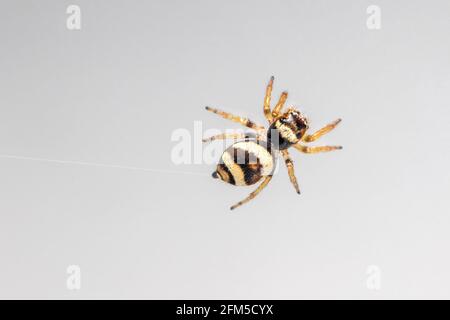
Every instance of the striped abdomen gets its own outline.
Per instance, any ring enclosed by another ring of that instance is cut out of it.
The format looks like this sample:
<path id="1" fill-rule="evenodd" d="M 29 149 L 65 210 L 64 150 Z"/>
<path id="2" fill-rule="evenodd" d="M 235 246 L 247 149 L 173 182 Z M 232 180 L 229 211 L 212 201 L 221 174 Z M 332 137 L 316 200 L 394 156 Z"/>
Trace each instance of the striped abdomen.
<path id="1" fill-rule="evenodd" d="M 261 142 L 255 141 L 244 141 L 235 143 L 224 152 L 218 165 L 217 166 L 217 171 L 213 173 L 213 177 L 218 178 L 224 181 L 237 186 L 251 185 L 259 181 L 264 176 L 271 175 L 274 167 L 274 158 L 272 155 Z"/>

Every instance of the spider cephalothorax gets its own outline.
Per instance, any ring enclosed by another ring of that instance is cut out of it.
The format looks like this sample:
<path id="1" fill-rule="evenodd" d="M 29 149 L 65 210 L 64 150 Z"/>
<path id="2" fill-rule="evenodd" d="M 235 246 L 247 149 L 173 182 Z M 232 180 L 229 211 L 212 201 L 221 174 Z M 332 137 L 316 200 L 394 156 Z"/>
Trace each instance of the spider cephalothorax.
<path id="1" fill-rule="evenodd" d="M 280 117 L 274 118 L 267 132 L 267 139 L 271 144 L 275 148 L 279 150 L 284 150 L 288 148 L 293 145 L 298 143 L 304 135 L 308 127 L 308 119 L 297 110 L 291 107 L 284 113 Z"/>
<path id="2" fill-rule="evenodd" d="M 260 185 L 246 198 L 231 207 L 233 209 L 253 199 L 272 179 L 275 160 L 277 155 L 281 153 L 287 167 L 290 180 L 296 191 L 300 193 L 299 187 L 294 172 L 293 164 L 288 151 L 288 147 L 293 147 L 299 151 L 310 154 L 341 149 L 341 146 L 320 146 L 312 147 L 301 144 L 301 142 L 313 142 L 336 127 L 341 120 L 339 119 L 311 134 L 305 134 L 310 127 L 307 118 L 299 111 L 290 106 L 284 113 L 282 110 L 287 98 L 287 93 L 283 91 L 278 102 L 272 110 L 270 106 L 271 95 L 274 78 L 272 76 L 267 87 L 264 102 L 264 114 L 269 123 L 269 127 L 266 133 L 264 127 L 248 119 L 230 114 L 214 108 L 206 107 L 206 109 L 225 118 L 243 125 L 256 131 L 255 138 L 251 140 L 248 135 L 239 133 L 224 133 L 202 140 L 205 142 L 220 139 L 242 139 L 225 150 L 212 176 L 230 184 L 240 186 L 246 186 L 254 184 L 263 179 Z"/>

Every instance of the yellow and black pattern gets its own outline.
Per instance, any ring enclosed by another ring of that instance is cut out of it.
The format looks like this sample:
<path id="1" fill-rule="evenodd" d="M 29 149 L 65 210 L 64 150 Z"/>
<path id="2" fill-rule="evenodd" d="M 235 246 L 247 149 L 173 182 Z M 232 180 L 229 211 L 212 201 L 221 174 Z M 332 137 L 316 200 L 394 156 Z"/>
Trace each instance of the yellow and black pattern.
<path id="1" fill-rule="evenodd" d="M 306 131 L 308 127 L 307 121 L 298 111 L 290 110 L 282 116 L 274 120 L 274 121 L 270 126 L 267 133 L 267 139 L 270 144 L 275 148 L 281 150 L 287 149 L 289 147 L 298 143 Z"/>
<path id="2" fill-rule="evenodd" d="M 246 118 L 213 108 L 206 107 L 207 110 L 229 120 L 255 130 L 254 138 L 250 138 L 247 134 L 235 133 L 222 133 L 202 140 L 206 142 L 227 139 L 244 139 L 243 141 L 235 143 L 223 153 L 218 165 L 212 176 L 216 178 L 236 186 L 246 186 L 259 183 L 259 186 L 244 199 L 231 206 L 232 210 L 252 200 L 268 185 L 272 178 L 276 160 L 279 153 L 283 156 L 290 180 L 297 193 L 300 194 L 300 189 L 295 175 L 293 162 L 290 156 L 288 148 L 292 147 L 303 153 L 311 154 L 342 149 L 342 146 L 309 146 L 301 144 L 315 141 L 332 130 L 341 122 L 340 118 L 334 121 L 316 131 L 308 135 L 309 123 L 307 119 L 300 111 L 293 107 L 283 111 L 288 95 L 286 91 L 282 93 L 276 105 L 271 109 L 271 100 L 274 77 L 271 77 L 266 89 L 263 107 L 264 115 L 269 124 L 268 129 Z"/>
<path id="3" fill-rule="evenodd" d="M 228 183 L 239 186 L 245 186 L 255 184 L 264 176 L 271 175 L 274 167 L 274 158 L 263 142 L 258 140 L 252 141 L 246 141 L 238 142 L 234 144 L 224 152 L 215 172 L 213 173 L 213 177 L 218 178 Z"/>

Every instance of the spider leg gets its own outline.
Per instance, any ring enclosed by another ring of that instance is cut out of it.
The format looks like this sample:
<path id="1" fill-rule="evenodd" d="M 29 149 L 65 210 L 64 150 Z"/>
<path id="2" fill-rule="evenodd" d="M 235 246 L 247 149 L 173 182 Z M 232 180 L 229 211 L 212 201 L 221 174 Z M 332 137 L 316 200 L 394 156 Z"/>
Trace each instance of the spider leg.
<path id="1" fill-rule="evenodd" d="M 273 118 L 270 108 L 271 95 L 273 84 L 274 78 L 273 75 L 270 79 L 266 89 L 266 92 L 264 100 L 264 104 L 263 108 L 264 114 L 269 123 L 272 122 Z"/>
<path id="2" fill-rule="evenodd" d="M 213 108 L 206 106 L 206 110 L 214 113 L 217 114 L 222 117 L 231 121 L 235 122 L 252 129 L 257 130 L 263 130 L 264 128 L 263 126 L 259 125 L 247 118 L 245 118 L 231 114 L 227 112 L 222 111 L 218 109 Z"/>
<path id="3" fill-rule="evenodd" d="M 327 152 L 335 150 L 339 150 L 342 149 L 342 146 L 312 146 L 314 147 L 305 146 L 298 144 L 294 145 L 293 146 L 293 147 L 301 152 L 311 154 L 323 152 Z"/>
<path id="4" fill-rule="evenodd" d="M 289 94 L 285 91 L 286 92 L 282 92 L 282 94 L 281 94 L 278 102 L 272 111 L 272 115 L 273 117 L 277 117 L 282 109 L 287 99 L 288 95 Z"/>
<path id="5" fill-rule="evenodd" d="M 268 175 L 270 176 L 266 176 L 263 181 L 257 188 L 257 189 L 250 193 L 249 196 L 241 201 L 240 201 L 231 207 L 230 209 L 233 210 L 242 205 L 248 202 L 257 196 L 259 193 L 261 191 L 266 187 L 272 178 L 272 175 Z"/>
<path id="6" fill-rule="evenodd" d="M 282 150 L 281 152 L 283 156 L 288 172 L 290 180 L 295 189 L 298 194 L 300 194 L 300 191 L 297 180 L 295 175 L 294 170 L 293 162 L 289 154 L 288 150 Z"/>
<path id="7" fill-rule="evenodd" d="M 312 142 L 318 139 L 322 136 L 334 129 L 341 121 L 341 119 L 338 119 L 333 122 L 327 125 L 310 135 L 309 134 L 304 136 L 302 139 L 302 141 L 307 142 Z"/>
<path id="8" fill-rule="evenodd" d="M 202 139 L 203 142 L 208 142 L 216 140 L 234 139 L 236 140 L 240 139 L 253 138 L 264 138 L 258 134 L 250 133 L 223 133 Z"/>

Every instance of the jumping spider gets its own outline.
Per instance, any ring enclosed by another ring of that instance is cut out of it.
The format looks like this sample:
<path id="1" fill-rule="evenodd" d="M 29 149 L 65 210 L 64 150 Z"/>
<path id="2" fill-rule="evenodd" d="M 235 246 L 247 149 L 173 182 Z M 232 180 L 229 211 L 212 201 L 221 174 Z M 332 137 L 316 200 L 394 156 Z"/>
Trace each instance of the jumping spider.
<path id="1" fill-rule="evenodd" d="M 312 142 L 334 129 L 341 120 L 340 118 L 311 134 L 306 134 L 309 127 L 308 119 L 299 111 L 290 106 L 284 113 L 282 109 L 287 99 L 287 92 L 283 92 L 272 111 L 270 105 L 274 77 L 271 77 L 266 89 L 263 109 L 265 117 L 269 122 L 269 126 L 267 130 L 249 119 L 240 117 L 214 108 L 206 107 L 206 110 L 213 112 L 224 118 L 240 124 L 256 131 L 254 139 L 243 133 L 222 133 L 202 140 L 206 142 L 221 139 L 242 139 L 226 149 L 222 155 L 216 170 L 212 175 L 214 177 L 236 186 L 247 186 L 252 185 L 263 179 L 262 183 L 246 198 L 232 206 L 232 210 L 251 200 L 262 190 L 266 187 L 272 178 L 275 165 L 276 157 L 280 152 L 284 159 L 290 179 L 297 193 L 301 194 L 294 172 L 293 162 L 289 154 L 288 148 L 293 147 L 301 152 L 310 154 L 342 149 L 342 146 L 305 146 L 300 142 Z"/>

